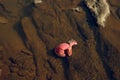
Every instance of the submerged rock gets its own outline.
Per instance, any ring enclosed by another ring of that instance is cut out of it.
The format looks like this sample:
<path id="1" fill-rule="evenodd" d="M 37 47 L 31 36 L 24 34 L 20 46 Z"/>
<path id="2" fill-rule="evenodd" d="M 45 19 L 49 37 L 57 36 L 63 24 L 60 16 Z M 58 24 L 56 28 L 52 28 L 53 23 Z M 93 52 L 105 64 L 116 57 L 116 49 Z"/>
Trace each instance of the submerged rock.
<path id="1" fill-rule="evenodd" d="M 109 16 L 110 12 L 109 6 L 106 0 L 85 0 L 85 2 L 87 6 L 91 11 L 94 15 L 97 20 L 98 25 L 103 26 L 101 27 L 105 27 L 105 22 L 107 17 Z"/>

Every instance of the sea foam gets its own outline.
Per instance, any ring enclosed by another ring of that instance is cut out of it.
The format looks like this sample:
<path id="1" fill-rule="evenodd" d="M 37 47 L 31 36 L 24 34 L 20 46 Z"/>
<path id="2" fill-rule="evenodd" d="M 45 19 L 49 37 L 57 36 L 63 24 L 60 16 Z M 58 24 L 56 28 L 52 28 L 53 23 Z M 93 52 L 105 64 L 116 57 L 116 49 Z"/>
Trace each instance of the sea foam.
<path id="1" fill-rule="evenodd" d="M 42 3 L 42 0 L 34 0 L 34 2 L 35 4 Z"/>
<path id="2" fill-rule="evenodd" d="M 110 11 L 109 6 L 106 0 L 85 0 L 85 2 L 87 6 L 91 11 L 97 20 L 98 25 L 102 25 L 100 26 L 105 27 L 105 23 L 106 19 L 110 14 Z"/>

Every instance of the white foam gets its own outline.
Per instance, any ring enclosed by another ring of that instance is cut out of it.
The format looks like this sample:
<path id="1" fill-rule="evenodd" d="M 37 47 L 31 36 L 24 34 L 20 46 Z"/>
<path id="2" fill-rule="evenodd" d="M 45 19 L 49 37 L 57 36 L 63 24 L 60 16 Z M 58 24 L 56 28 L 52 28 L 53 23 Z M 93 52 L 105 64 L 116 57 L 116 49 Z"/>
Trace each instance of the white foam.
<path id="1" fill-rule="evenodd" d="M 44 2 L 41 0 L 34 0 L 35 5 L 36 4 Z"/>
<path id="2" fill-rule="evenodd" d="M 91 11 L 91 13 L 92 11 L 97 20 L 97 23 L 103 27 L 105 27 L 105 23 L 106 19 L 110 14 L 110 11 L 109 6 L 106 0 L 85 0 L 87 6 Z"/>
<path id="3" fill-rule="evenodd" d="M 77 8 L 72 8 L 73 11 L 80 12 L 81 10 L 81 8 L 79 7 L 75 7 Z"/>

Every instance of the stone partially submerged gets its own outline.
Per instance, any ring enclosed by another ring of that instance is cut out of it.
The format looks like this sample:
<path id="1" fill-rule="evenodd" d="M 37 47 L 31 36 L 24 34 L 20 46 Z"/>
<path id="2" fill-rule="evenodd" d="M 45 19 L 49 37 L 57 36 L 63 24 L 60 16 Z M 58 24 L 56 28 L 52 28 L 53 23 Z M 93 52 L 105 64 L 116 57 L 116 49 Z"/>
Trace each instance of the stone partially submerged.
<path id="1" fill-rule="evenodd" d="M 110 12 L 109 6 L 106 0 L 85 0 L 85 2 L 87 6 L 91 11 L 97 20 L 98 25 L 103 26 L 101 27 L 105 27 L 105 22 L 107 17 L 109 16 Z"/>

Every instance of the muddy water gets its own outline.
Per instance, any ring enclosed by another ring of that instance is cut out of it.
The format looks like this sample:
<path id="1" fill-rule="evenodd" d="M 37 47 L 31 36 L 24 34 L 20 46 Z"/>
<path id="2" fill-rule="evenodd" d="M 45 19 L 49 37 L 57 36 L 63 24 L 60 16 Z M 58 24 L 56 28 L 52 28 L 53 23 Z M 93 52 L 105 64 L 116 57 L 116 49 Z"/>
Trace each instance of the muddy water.
<path id="1" fill-rule="evenodd" d="M 105 28 L 102 28 L 96 24 L 95 20 L 91 13 L 84 3 L 80 0 L 48 0 L 50 1 L 45 0 L 40 4 L 35 5 L 32 0 L 29 1 L 27 0 L 22 1 L 18 0 L 0 0 L 0 69 L 1 71 L 0 80 L 57 80 L 113 80 L 120 80 L 120 71 L 119 67 L 120 67 L 119 61 L 120 55 L 119 56 L 120 50 L 120 46 L 119 39 L 120 31 L 119 26 L 120 28 L 119 20 L 120 22 L 119 13 L 120 4 L 119 6 L 119 0 L 107 0 L 110 6 L 111 14 L 107 19 Z M 54 54 L 54 48 L 62 42 L 66 42 L 72 38 L 78 41 L 78 45 L 73 47 L 73 54 L 71 57 L 61 58 Z M 75 8 L 79 6 L 81 11 L 77 12 L 71 9 Z"/>

